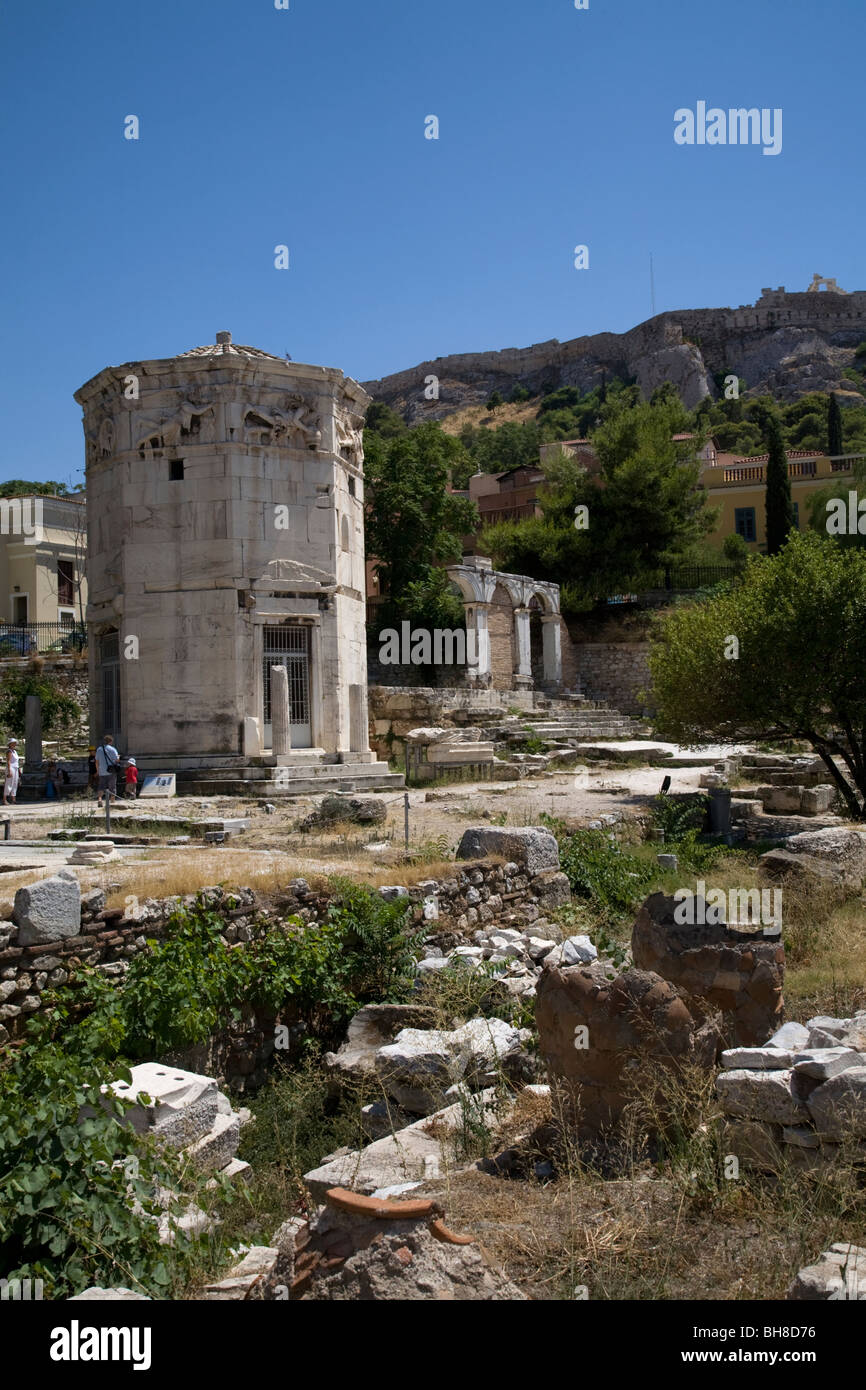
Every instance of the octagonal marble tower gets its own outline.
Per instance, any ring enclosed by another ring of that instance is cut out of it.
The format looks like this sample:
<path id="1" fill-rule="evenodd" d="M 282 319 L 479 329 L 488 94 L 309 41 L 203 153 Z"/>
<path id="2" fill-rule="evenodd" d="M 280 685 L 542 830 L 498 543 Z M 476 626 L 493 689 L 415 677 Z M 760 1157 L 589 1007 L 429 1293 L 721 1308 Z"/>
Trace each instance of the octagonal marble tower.
<path id="1" fill-rule="evenodd" d="M 114 733 L 120 748 L 154 765 L 185 767 L 258 756 L 283 764 L 369 762 L 366 687 L 362 422 L 370 397 L 339 370 L 299 364 L 232 342 L 230 333 L 218 333 L 216 343 L 171 357 L 103 369 L 74 394 L 83 409 L 86 455 L 92 731 Z M 275 663 L 288 667 L 291 710 L 291 753 L 270 759 L 269 667 Z"/>

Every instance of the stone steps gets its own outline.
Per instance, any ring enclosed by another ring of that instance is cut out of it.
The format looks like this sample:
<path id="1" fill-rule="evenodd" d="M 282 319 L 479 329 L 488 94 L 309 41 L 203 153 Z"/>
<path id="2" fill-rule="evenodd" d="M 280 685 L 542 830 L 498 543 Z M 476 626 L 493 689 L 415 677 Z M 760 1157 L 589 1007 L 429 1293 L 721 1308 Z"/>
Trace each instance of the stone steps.
<path id="1" fill-rule="evenodd" d="M 406 784 L 402 774 L 390 772 L 386 763 L 362 764 L 328 764 L 279 768 L 279 781 L 273 767 L 243 767 L 238 769 L 186 770 L 178 775 L 178 793 L 184 795 L 250 797 L 290 797 L 323 794 L 330 791 L 358 792 L 381 789 L 399 790 Z"/>

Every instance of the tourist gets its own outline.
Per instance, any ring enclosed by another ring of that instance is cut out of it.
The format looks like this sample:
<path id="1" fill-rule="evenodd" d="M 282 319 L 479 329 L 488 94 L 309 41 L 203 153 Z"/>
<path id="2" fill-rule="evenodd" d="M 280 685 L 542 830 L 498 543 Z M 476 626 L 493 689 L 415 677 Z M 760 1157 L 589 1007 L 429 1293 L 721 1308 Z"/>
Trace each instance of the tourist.
<path id="1" fill-rule="evenodd" d="M 46 779 L 44 787 L 44 795 L 46 799 L 59 799 L 59 791 L 60 775 L 57 766 L 56 760 L 52 758 L 48 761 L 46 769 Z"/>
<path id="2" fill-rule="evenodd" d="M 136 761 L 133 757 L 129 757 L 125 775 L 126 793 L 127 799 L 135 799 L 137 795 L 137 791 L 138 775 Z"/>
<path id="3" fill-rule="evenodd" d="M 107 733 L 96 750 L 95 757 L 98 775 L 97 794 L 97 806 L 101 808 L 103 793 L 112 801 L 117 800 L 116 789 L 117 766 L 119 759 L 119 754 L 113 742 L 113 737 Z"/>
<path id="4" fill-rule="evenodd" d="M 98 773 L 95 755 L 96 750 L 94 746 L 90 746 L 88 760 L 88 789 L 95 794 L 97 792 L 98 778 Z"/>
<path id="5" fill-rule="evenodd" d="M 17 750 L 17 739 L 11 738 L 8 742 L 7 748 L 6 769 L 3 797 L 3 804 L 15 804 L 19 778 L 19 756 Z"/>

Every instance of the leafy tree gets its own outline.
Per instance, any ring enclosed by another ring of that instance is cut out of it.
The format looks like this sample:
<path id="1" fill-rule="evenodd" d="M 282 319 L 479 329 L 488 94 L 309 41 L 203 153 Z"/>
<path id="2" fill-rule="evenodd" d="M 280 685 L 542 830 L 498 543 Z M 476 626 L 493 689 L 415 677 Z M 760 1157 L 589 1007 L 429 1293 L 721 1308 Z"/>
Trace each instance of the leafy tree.
<path id="1" fill-rule="evenodd" d="M 510 403 L 515 404 L 524 403 L 531 398 L 531 393 L 528 388 L 521 384 L 517 384 L 510 393 L 509 399 Z"/>
<path id="2" fill-rule="evenodd" d="M 740 570 L 744 568 L 750 556 L 750 552 L 747 544 L 743 537 L 737 533 L 732 533 L 726 537 L 722 548 L 725 559 Z"/>
<path id="3" fill-rule="evenodd" d="M 481 542 L 502 568 L 582 588 L 587 597 L 596 597 L 641 580 L 644 575 L 679 561 L 692 545 L 712 528 L 713 514 L 705 508 L 705 496 L 697 488 L 699 466 L 687 458 L 695 453 L 695 441 L 674 444 L 672 436 L 681 431 L 687 418 L 680 403 L 663 398 L 655 405 L 645 402 L 634 405 L 609 396 L 605 420 L 592 439 L 601 467 L 600 476 L 590 475 L 578 460 L 562 452 L 543 463 L 547 486 L 539 493 L 543 517 L 486 528 Z"/>
<path id="4" fill-rule="evenodd" d="M 437 423 L 429 422 L 401 435 L 385 438 L 375 433 L 365 435 L 367 520 L 366 541 L 368 555 L 374 556 L 382 590 L 390 599 L 381 620 L 405 619 L 426 626 L 446 626 L 462 621 L 463 604 L 448 592 L 447 576 L 434 576 L 438 565 L 460 560 L 463 536 L 474 530 L 478 514 L 474 503 L 446 491 L 452 468 L 465 457 L 461 442 L 445 434 Z"/>
<path id="5" fill-rule="evenodd" d="M 843 431 L 842 416 L 837 397 L 835 393 L 830 393 L 827 428 L 828 448 L 828 455 L 832 457 L 840 456 L 843 452 Z"/>
<path id="6" fill-rule="evenodd" d="M 498 390 L 494 390 L 486 402 L 486 409 L 491 412 L 494 412 L 503 405 L 503 398 Z"/>
<path id="7" fill-rule="evenodd" d="M 776 557 L 751 559 L 740 584 L 706 602 L 678 607 L 660 620 L 649 660 L 658 735 L 685 743 L 788 737 L 809 741 L 826 765 L 845 805 L 853 817 L 866 820 L 866 683 L 861 652 L 866 624 L 866 551 L 847 549 L 813 534 L 792 531 Z M 732 635 L 740 643 L 736 660 L 730 656 Z"/>
<path id="8" fill-rule="evenodd" d="M 189 1241 L 179 1230 L 170 1249 L 159 1244 L 157 1188 L 179 1189 L 181 1162 L 167 1153 L 157 1151 L 120 1122 L 127 1106 L 109 1090 L 110 1081 L 131 1080 L 128 1067 L 102 1059 L 91 1049 L 92 1031 L 69 1025 L 69 1006 L 61 1004 L 28 1025 L 26 1039 L 0 1070 L 0 1262 L 4 1277 L 43 1279 L 48 1298 L 65 1299 L 91 1285 L 126 1285 L 153 1297 L 167 1297 L 173 1273 L 188 1259 Z M 92 1107 L 88 1118 L 81 1117 L 84 1106 Z M 99 1104 L 100 1086 L 106 1089 Z"/>
<path id="9" fill-rule="evenodd" d="M 390 407 L 384 403 L 374 400 L 369 407 L 365 419 L 365 432 L 373 431 L 385 438 L 389 438 L 405 434 L 408 428 L 404 419 Z"/>
<path id="10" fill-rule="evenodd" d="M 781 549 L 787 535 L 794 527 L 794 517 L 786 451 L 777 417 L 773 413 L 767 419 L 767 440 L 769 453 L 766 468 L 765 506 L 766 510 L 766 546 L 768 555 L 774 555 Z"/>
<path id="11" fill-rule="evenodd" d="M 68 729 L 81 715 L 80 707 L 73 698 L 62 693 L 56 685 L 46 677 L 35 671 L 20 672 L 13 670 L 6 673 L 0 685 L 0 723 L 17 736 L 23 735 L 25 727 L 26 696 L 35 695 L 41 699 L 42 727 L 44 734 Z"/>
<path id="12" fill-rule="evenodd" d="M 861 459 L 853 462 L 850 476 L 834 479 L 824 487 L 810 494 L 807 500 L 810 527 L 823 537 L 832 534 L 828 524 L 832 516 L 839 510 L 830 504 L 841 502 L 846 523 L 850 525 L 849 504 L 849 493 L 855 492 L 858 504 L 866 497 L 866 461 Z M 857 511 L 856 520 L 857 529 L 853 531 L 846 530 L 834 537 L 837 544 L 847 547 L 866 547 L 866 520 Z M 865 528 L 862 534 L 859 528 L 862 522 Z"/>
<path id="13" fill-rule="evenodd" d="M 13 479 L 0 483 L 0 497 L 9 498 L 35 495 L 50 496 L 69 496 L 69 489 L 66 484 L 52 481 L 42 482 L 34 482 L 29 480 Z M 81 491 L 83 485 L 77 485 L 72 491 Z"/>

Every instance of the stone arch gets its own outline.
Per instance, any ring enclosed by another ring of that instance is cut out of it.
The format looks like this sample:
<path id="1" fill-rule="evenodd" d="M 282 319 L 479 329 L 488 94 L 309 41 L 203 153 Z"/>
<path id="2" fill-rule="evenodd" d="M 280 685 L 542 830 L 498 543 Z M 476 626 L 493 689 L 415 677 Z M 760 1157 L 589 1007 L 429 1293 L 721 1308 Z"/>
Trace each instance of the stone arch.
<path id="1" fill-rule="evenodd" d="M 526 587 L 525 602 L 526 606 L 531 607 L 536 604 L 541 612 L 547 615 L 559 614 L 559 593 L 558 586 L 538 582 L 534 584 L 527 583 Z"/>

